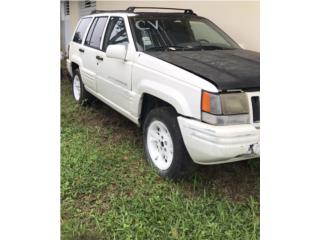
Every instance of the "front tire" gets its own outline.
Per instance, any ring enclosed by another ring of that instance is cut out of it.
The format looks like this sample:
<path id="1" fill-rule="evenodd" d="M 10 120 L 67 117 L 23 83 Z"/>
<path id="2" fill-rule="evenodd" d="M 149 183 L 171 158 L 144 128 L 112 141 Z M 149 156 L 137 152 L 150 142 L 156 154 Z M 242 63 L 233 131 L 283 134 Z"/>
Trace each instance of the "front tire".
<path id="1" fill-rule="evenodd" d="M 90 102 L 91 102 L 92 98 L 93 98 L 91 94 L 86 90 L 82 81 L 82 80 L 79 69 L 76 69 L 72 80 L 72 88 L 73 96 L 76 102 L 82 105 L 84 105 Z"/>
<path id="2" fill-rule="evenodd" d="M 152 165 L 159 175 L 173 179 L 180 177 L 192 171 L 195 166 L 188 153 L 184 144 L 183 140 L 177 120 L 177 115 L 174 109 L 170 107 L 162 107 L 151 110 L 147 116 L 143 124 L 143 130 L 144 150 L 147 161 Z"/>

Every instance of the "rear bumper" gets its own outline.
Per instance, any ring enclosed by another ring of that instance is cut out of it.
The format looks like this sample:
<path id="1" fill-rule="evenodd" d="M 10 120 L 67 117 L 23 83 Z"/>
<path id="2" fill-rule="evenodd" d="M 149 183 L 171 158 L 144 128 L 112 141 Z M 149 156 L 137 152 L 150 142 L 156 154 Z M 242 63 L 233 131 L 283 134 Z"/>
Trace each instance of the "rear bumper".
<path id="1" fill-rule="evenodd" d="M 179 124 L 184 142 L 189 153 L 194 162 L 201 164 L 215 164 L 242 160 L 259 157 L 260 155 L 260 130 L 253 125 L 249 124 L 226 126 L 215 126 L 191 119 L 186 118 L 179 116 L 178 119 Z"/>

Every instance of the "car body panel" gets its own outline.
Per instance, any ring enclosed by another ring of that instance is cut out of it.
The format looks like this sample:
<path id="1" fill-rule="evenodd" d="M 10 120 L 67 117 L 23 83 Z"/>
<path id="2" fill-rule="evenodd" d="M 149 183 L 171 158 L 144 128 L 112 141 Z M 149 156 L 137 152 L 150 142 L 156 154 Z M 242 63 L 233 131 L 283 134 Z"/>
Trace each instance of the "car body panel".
<path id="1" fill-rule="evenodd" d="M 252 106 L 250 110 L 251 124 L 219 127 L 208 124 L 201 121 L 201 100 L 202 90 L 214 93 L 231 89 L 256 89 L 260 87 L 259 58 L 256 53 L 240 50 L 227 52 L 217 51 L 201 51 L 201 53 L 177 51 L 157 52 L 140 52 L 136 49 L 128 18 L 137 15 L 134 13 L 102 13 L 93 15 L 89 17 L 108 16 L 119 16 L 124 18 L 129 41 L 127 48 L 125 60 L 107 57 L 106 53 L 100 50 L 93 50 L 83 45 L 84 39 L 81 44 L 71 41 L 67 63 L 67 68 L 71 76 L 73 63 L 79 66 L 85 88 L 93 95 L 138 125 L 139 126 L 144 94 L 148 94 L 158 98 L 173 106 L 178 114 L 178 122 L 182 134 L 182 138 L 190 155 L 194 161 L 201 164 L 214 164 L 224 162 L 241 160 L 259 156 L 260 152 L 259 134 L 260 124 L 252 122 Z M 249 104 L 252 96 L 259 96 L 259 91 L 254 92 L 247 92 Z M 95 55 L 102 57 L 103 61 L 97 60 Z M 78 51 L 80 47 L 85 50 L 84 54 Z M 223 78 L 228 79 L 224 83 Z M 102 36 L 103 40 L 106 30 Z"/>
<path id="2" fill-rule="evenodd" d="M 230 162 L 259 157 L 260 153 L 260 130 L 251 124 L 247 124 L 228 126 L 216 126 L 195 120 L 186 118 L 179 116 L 178 120 L 184 142 L 189 153 L 194 162 L 205 165 L 210 164 L 218 164 L 224 162 Z"/>
<path id="3" fill-rule="evenodd" d="M 132 77 L 133 87 L 133 91 L 142 96 L 145 92 L 169 103 L 175 108 L 178 113 L 182 115 L 199 119 L 201 118 L 201 113 L 200 109 L 201 101 L 201 89 L 205 89 L 209 91 L 216 92 L 217 90 L 215 86 L 202 79 L 197 76 L 175 66 L 143 53 L 138 53 L 133 68 Z"/>
<path id="4" fill-rule="evenodd" d="M 221 91 L 232 89 L 259 89 L 260 85 L 260 65 L 259 54 L 255 52 L 241 49 L 237 49 L 233 50 L 214 50 L 192 51 L 157 51 L 145 52 L 155 57 L 184 69 L 211 82 Z"/>

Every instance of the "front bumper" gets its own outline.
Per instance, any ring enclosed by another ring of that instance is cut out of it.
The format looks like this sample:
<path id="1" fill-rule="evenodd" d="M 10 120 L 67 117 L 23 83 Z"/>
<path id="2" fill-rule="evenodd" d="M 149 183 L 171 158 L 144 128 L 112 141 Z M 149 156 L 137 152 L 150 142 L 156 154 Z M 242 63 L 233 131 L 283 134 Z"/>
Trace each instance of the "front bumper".
<path id="1" fill-rule="evenodd" d="M 226 126 L 215 126 L 199 121 L 178 116 L 178 121 L 185 145 L 193 161 L 200 164 L 215 164 L 242 160 L 259 157 L 260 155 L 260 131 L 259 127 L 249 124 Z"/>

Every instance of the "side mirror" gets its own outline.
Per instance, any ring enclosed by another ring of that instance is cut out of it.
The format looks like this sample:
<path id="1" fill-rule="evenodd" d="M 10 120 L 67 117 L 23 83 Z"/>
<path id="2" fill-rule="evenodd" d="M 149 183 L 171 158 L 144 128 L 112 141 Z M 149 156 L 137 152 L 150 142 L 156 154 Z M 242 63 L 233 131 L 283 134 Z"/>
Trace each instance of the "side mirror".
<path id="1" fill-rule="evenodd" d="M 127 46 L 125 45 L 120 44 L 116 45 L 110 45 L 107 47 L 106 54 L 107 57 L 114 58 L 122 60 L 125 60 L 126 55 L 127 51 Z"/>

